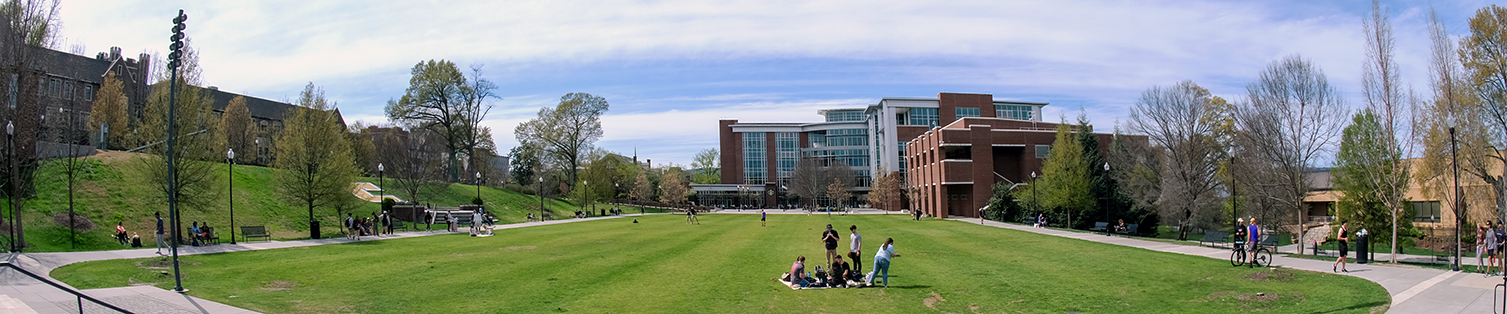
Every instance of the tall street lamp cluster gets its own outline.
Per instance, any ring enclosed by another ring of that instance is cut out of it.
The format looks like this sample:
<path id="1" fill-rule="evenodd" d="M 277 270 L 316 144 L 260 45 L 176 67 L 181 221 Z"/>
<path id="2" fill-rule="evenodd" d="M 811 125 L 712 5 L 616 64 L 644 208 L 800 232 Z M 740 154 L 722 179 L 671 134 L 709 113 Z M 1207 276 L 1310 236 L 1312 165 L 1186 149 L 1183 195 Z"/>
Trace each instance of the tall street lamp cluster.
<path id="1" fill-rule="evenodd" d="M 187 291 L 182 287 L 181 276 L 178 258 L 179 226 L 178 213 L 176 207 L 176 170 L 174 164 L 174 148 L 176 135 L 175 122 L 178 70 L 183 52 L 185 35 L 183 32 L 186 28 L 187 15 L 180 9 L 178 15 L 173 19 L 174 25 L 172 32 L 168 65 L 170 76 L 169 104 L 167 122 L 168 126 L 166 144 L 167 149 L 166 160 L 168 168 L 167 179 L 168 202 L 172 223 L 172 249 L 175 286 L 173 290 L 182 293 Z"/>

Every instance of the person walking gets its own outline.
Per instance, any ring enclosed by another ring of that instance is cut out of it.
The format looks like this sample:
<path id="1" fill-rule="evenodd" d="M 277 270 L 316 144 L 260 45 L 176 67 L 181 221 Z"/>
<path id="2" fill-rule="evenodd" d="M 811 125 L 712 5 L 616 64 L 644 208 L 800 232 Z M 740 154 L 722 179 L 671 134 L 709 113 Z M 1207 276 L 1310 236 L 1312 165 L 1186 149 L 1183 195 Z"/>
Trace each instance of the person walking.
<path id="1" fill-rule="evenodd" d="M 1485 273 L 1488 277 L 1492 274 L 1492 270 L 1497 264 L 1497 256 L 1493 253 L 1497 250 L 1496 227 L 1492 222 L 1488 221 L 1487 225 L 1485 241 L 1486 241 L 1486 248 L 1485 253 L 1487 256 L 1487 264 Z"/>
<path id="2" fill-rule="evenodd" d="M 1342 223 L 1337 235 L 1338 242 L 1337 243 L 1339 255 L 1332 267 L 1332 272 L 1338 272 L 1342 271 L 1348 273 L 1348 270 L 1343 267 L 1347 264 L 1348 246 L 1348 234 L 1347 236 L 1348 229 L 1346 221 Z"/>
<path id="3" fill-rule="evenodd" d="M 1477 225 L 1476 241 L 1475 246 L 1475 250 L 1477 257 L 1478 271 L 1482 271 L 1484 266 L 1483 259 L 1484 261 L 1484 257 L 1483 253 L 1485 244 L 1485 232 L 1484 226 Z"/>
<path id="4" fill-rule="evenodd" d="M 767 216 L 767 212 L 764 211 L 766 210 L 761 209 L 761 214 L 760 212 L 761 218 L 760 217 L 761 227 L 766 227 Z"/>
<path id="5" fill-rule="evenodd" d="M 853 267 L 853 273 L 861 273 L 862 239 L 861 235 L 856 230 L 856 225 L 850 225 L 850 251 L 848 254 L 849 258 L 853 261 L 852 265 Z"/>
<path id="6" fill-rule="evenodd" d="M 866 285 L 873 285 L 876 278 L 882 272 L 884 286 L 888 287 L 888 272 L 891 258 L 898 257 L 902 255 L 894 253 L 893 239 L 889 237 L 877 252 L 874 258 L 874 265 L 872 270 L 867 275 L 865 279 Z"/>
<path id="7" fill-rule="evenodd" d="M 168 246 L 165 237 L 164 221 L 161 217 L 160 212 L 155 212 L 154 215 L 156 219 L 156 231 L 157 253 L 162 256 L 162 249 Z"/>
<path id="8" fill-rule="evenodd" d="M 833 259 L 833 257 L 838 255 L 835 251 L 838 245 L 840 238 L 836 232 L 832 228 L 832 224 L 826 224 L 826 230 L 822 233 L 822 237 L 821 241 L 824 243 L 826 251 L 826 264 L 830 265 Z"/>
<path id="9" fill-rule="evenodd" d="M 1496 245 L 1496 249 L 1490 253 L 1497 262 L 1498 270 L 1498 275 L 1502 275 L 1507 267 L 1507 260 L 1505 260 L 1500 256 L 1503 250 L 1507 250 L 1507 230 L 1504 230 L 1504 227 L 1501 221 L 1497 221 L 1494 231 Z"/>

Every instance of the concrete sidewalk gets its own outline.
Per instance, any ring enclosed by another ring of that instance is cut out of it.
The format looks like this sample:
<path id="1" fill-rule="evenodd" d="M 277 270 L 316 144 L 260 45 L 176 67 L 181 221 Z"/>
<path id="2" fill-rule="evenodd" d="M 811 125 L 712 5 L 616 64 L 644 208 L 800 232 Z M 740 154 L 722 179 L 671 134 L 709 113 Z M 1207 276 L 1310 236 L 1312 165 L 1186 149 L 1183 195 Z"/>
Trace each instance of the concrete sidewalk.
<path id="1" fill-rule="evenodd" d="M 84 294 L 136 313 L 256 313 L 251 311 L 150 286 L 131 286 L 127 287 L 81 290 Z M 75 296 L 8 268 L 0 268 L 0 313 L 79 313 L 78 300 Z M 102 260 L 159 257 L 158 250 L 153 248 L 107 251 L 40 253 L 5 253 L 2 259 L 35 274 L 51 279 L 50 272 L 58 267 L 79 262 Z M 343 237 L 312 240 L 241 242 L 237 244 L 223 244 L 197 247 L 185 246 L 179 248 L 179 256 L 311 246 L 418 237 L 431 235 L 452 234 L 437 224 L 440 230 L 428 231 L 405 231 L 386 236 L 367 236 L 355 241 Z M 505 229 L 640 216 L 639 214 L 497 225 L 493 229 Z M 84 300 L 84 313 L 113 313 L 113 311 Z M 185 288 L 192 290 L 192 282 L 185 283 Z M 469 229 L 463 228 L 461 233 L 468 233 Z M 165 248 L 161 253 L 170 254 Z"/>
<path id="2" fill-rule="evenodd" d="M 1363 278 L 1380 284 L 1391 294 L 1392 303 L 1388 313 L 1492 313 L 1494 285 L 1505 283 L 1500 275 L 1489 277 L 1476 273 L 1465 273 L 1405 266 L 1384 266 L 1380 264 L 1359 264 L 1349 263 L 1350 272 L 1341 274 Z M 1215 248 L 1159 242 L 1119 236 L 1106 236 L 1101 233 L 1087 233 L 1044 228 L 1034 228 L 1024 225 L 985 221 L 985 225 L 1055 236 L 1182 254 L 1202 256 L 1226 261 L 1232 252 L 1228 249 Z M 1321 272 L 1331 272 L 1322 266 L 1333 266 L 1332 261 L 1326 261 L 1287 257 L 1283 254 L 1276 254 L 1274 266 Z M 958 221 L 979 224 L 978 219 L 951 219 Z M 1289 248 L 1285 253 L 1292 253 Z"/>

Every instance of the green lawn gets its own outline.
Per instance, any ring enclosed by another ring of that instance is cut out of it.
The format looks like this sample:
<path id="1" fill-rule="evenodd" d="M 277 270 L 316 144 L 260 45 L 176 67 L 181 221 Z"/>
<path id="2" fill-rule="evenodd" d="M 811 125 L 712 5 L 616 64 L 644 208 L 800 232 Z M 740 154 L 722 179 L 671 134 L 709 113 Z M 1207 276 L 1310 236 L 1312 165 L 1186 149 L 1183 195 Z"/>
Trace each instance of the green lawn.
<path id="1" fill-rule="evenodd" d="M 865 313 L 996 312 L 1055 313 L 1206 313 L 1259 311 L 1281 313 L 1364 313 L 1386 309 L 1390 297 L 1380 285 L 1355 277 L 1281 269 L 1276 271 L 1231 267 L 1225 260 L 1151 251 L 950 221 L 911 221 L 905 215 L 868 215 L 840 216 L 770 215 L 769 227 L 760 227 L 756 215 L 714 214 L 701 216 L 702 225 L 685 225 L 683 215 L 642 216 L 636 225 L 628 218 L 502 230 L 487 238 L 448 235 L 311 247 L 182 257 L 184 284 L 191 295 L 261 312 L 278 313 L 347 312 L 375 313 L 550 312 L 843 312 Z M 887 237 L 895 238 L 898 256 L 893 260 L 889 288 L 792 290 L 769 280 L 788 269 L 797 254 L 808 256 L 808 269 L 823 262 L 819 233 L 828 222 L 840 229 L 855 223 L 865 237 L 867 256 Z M 84 289 L 143 284 L 172 288 L 161 258 L 88 262 L 57 268 L 51 276 Z"/>
<path id="2" fill-rule="evenodd" d="M 85 157 L 83 170 L 79 171 L 74 188 L 74 211 L 90 219 L 97 227 L 77 235 L 77 245 L 71 242 L 69 229 L 53 221 L 54 214 L 69 212 L 67 176 L 60 163 L 48 162 L 38 170 L 36 198 L 26 202 L 22 215 L 29 252 L 113 250 L 127 248 L 112 238 L 115 224 L 122 222 L 129 233 L 140 234 L 145 245 L 152 246 L 155 223 L 152 214 L 159 211 L 168 219 L 165 199 L 143 180 L 138 159 L 119 158 L 102 161 Z M 308 238 L 309 210 L 280 197 L 276 191 L 272 168 L 236 164 L 234 168 L 234 196 L 235 226 L 262 225 L 279 240 Z M 480 192 L 486 206 L 505 223 L 525 222 L 527 213 L 538 213 L 540 198 L 504 189 L 482 187 Z M 192 222 L 206 222 L 217 228 L 221 238 L 229 241 L 231 200 L 222 191 L 218 197 L 222 200 L 201 208 L 179 206 L 183 228 L 189 227 Z M 449 184 L 419 202 L 439 207 L 450 207 L 469 204 L 478 191 L 475 185 Z M 341 237 L 335 210 L 328 208 L 317 208 L 313 213 L 321 222 L 323 235 Z M 548 198 L 545 205 L 559 217 L 566 217 L 580 206 L 555 198 Z M 381 209 L 379 203 L 367 203 L 355 210 L 357 215 L 368 215 Z M 9 216 L 9 202 L 0 197 L 0 215 Z M 388 177 L 385 181 L 392 194 L 396 194 L 395 181 Z M 623 207 L 624 213 L 638 213 L 637 207 Z M 367 182 L 378 182 L 376 177 L 356 179 Z M 230 167 L 219 163 L 216 168 L 228 172 Z M 219 189 L 228 189 L 224 182 L 217 182 Z"/>

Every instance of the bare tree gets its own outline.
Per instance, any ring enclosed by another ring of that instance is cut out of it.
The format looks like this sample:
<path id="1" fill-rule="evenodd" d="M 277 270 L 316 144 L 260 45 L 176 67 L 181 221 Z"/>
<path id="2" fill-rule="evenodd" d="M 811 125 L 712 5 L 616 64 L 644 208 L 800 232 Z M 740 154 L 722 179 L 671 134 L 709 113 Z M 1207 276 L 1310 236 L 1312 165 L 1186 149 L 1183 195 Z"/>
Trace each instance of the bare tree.
<path id="1" fill-rule="evenodd" d="M 1293 55 L 1274 62 L 1261 73 L 1259 80 L 1247 85 L 1248 97 L 1237 106 L 1235 119 L 1244 141 L 1254 158 L 1240 161 L 1253 165 L 1269 166 L 1269 177 L 1258 185 L 1272 188 L 1274 193 L 1258 196 L 1271 198 L 1260 202 L 1297 214 L 1295 227 L 1296 238 L 1301 239 L 1303 234 L 1303 198 L 1311 189 L 1307 176 L 1308 170 L 1329 146 L 1344 123 L 1347 110 L 1337 90 L 1329 84 L 1323 72 L 1302 57 Z M 1303 249 L 1303 243 L 1299 243 L 1299 249 Z"/>
<path id="2" fill-rule="evenodd" d="M 1489 125 L 1485 137 L 1479 139 L 1489 141 L 1469 144 L 1490 145 L 1490 153 L 1462 156 L 1475 159 L 1467 162 L 1489 166 L 1495 170 L 1472 174 L 1492 185 L 1495 191 L 1497 212 L 1493 218 L 1501 220 L 1507 207 L 1507 184 L 1501 177 L 1507 177 L 1507 156 L 1503 156 L 1499 151 L 1507 147 L 1507 48 L 1507 20 L 1507 7 L 1493 5 L 1478 10 L 1469 22 L 1471 34 L 1461 39 L 1459 53 L 1464 76 L 1475 101 L 1463 104 L 1472 107 Z M 1474 172 L 1482 169 L 1469 169 Z"/>
<path id="3" fill-rule="evenodd" d="M 867 197 L 872 207 L 888 211 L 892 210 L 896 210 L 899 208 L 889 208 L 889 203 L 900 201 L 903 191 L 901 185 L 899 172 L 893 171 L 885 173 L 881 173 L 873 182 L 873 186 Z"/>
<path id="4" fill-rule="evenodd" d="M 1449 202 L 1456 211 L 1457 216 L 1476 221 L 1490 220 L 1491 216 L 1471 217 L 1465 209 L 1472 197 L 1457 197 L 1461 191 L 1451 190 L 1456 179 L 1454 172 L 1456 150 L 1460 158 L 1459 168 L 1464 172 L 1465 180 L 1477 181 L 1484 180 L 1487 184 L 1495 186 L 1496 177 L 1493 168 L 1501 163 L 1490 130 L 1480 112 L 1479 101 L 1463 73 L 1454 42 L 1436 15 L 1431 13 L 1430 22 L 1431 56 L 1429 65 L 1432 95 L 1432 100 L 1418 108 L 1414 133 L 1423 157 L 1416 165 L 1414 179 L 1425 194 Z M 1490 201 L 1496 197 L 1481 195 L 1483 201 Z M 1457 140 L 1458 144 L 1452 146 L 1452 140 Z"/>
<path id="5" fill-rule="evenodd" d="M 791 178 L 789 188 L 799 197 L 812 201 L 812 205 L 817 205 L 816 200 L 827 195 L 828 186 L 835 180 L 840 180 L 849 184 L 854 180 L 855 174 L 846 163 L 828 158 L 804 157 L 797 161 L 796 168 Z"/>
<path id="6" fill-rule="evenodd" d="M 1145 91 L 1132 108 L 1132 129 L 1146 134 L 1166 158 L 1160 174 L 1162 195 L 1157 198 L 1156 206 L 1161 210 L 1163 219 L 1175 219 L 1181 226 L 1178 239 L 1185 241 L 1192 222 L 1218 216 L 1220 211 L 1214 193 L 1222 184 L 1217 174 L 1225 154 L 1222 136 L 1228 128 L 1223 127 L 1227 120 L 1218 106 L 1225 106 L 1224 100 L 1211 94 L 1191 81 L 1184 81 L 1170 87 L 1154 87 Z"/>
<path id="7" fill-rule="evenodd" d="M 401 193 L 410 204 L 423 204 L 422 200 L 437 192 L 441 186 L 437 181 L 443 177 L 444 171 L 443 140 L 438 134 L 422 130 L 400 134 L 399 128 L 395 127 L 384 133 L 376 136 L 377 158 L 384 166 L 386 178 L 392 180 L 395 190 Z"/>
<path id="8" fill-rule="evenodd" d="M 668 167 L 664 174 L 663 181 L 661 185 L 661 192 L 660 201 L 667 203 L 676 205 L 684 203 L 686 199 L 692 192 L 689 186 L 689 181 L 684 178 L 685 174 L 679 167 Z"/>
<path id="9" fill-rule="evenodd" d="M 1371 154 L 1375 162 L 1373 166 L 1351 168 L 1358 171 L 1347 171 L 1347 175 L 1359 180 L 1391 214 L 1391 235 L 1392 263 L 1397 261 L 1397 221 L 1405 204 L 1411 176 L 1411 163 L 1403 161 L 1404 157 L 1412 155 L 1412 128 L 1398 128 L 1399 123 L 1413 124 L 1414 102 L 1403 93 L 1394 52 L 1395 40 L 1392 33 L 1389 17 L 1377 0 L 1372 0 L 1372 14 L 1365 19 L 1363 23 L 1367 46 L 1367 58 L 1363 68 L 1363 93 L 1369 111 L 1374 114 L 1379 126 L 1376 130 L 1377 145 L 1362 145 L 1362 147 L 1373 147 Z"/>

